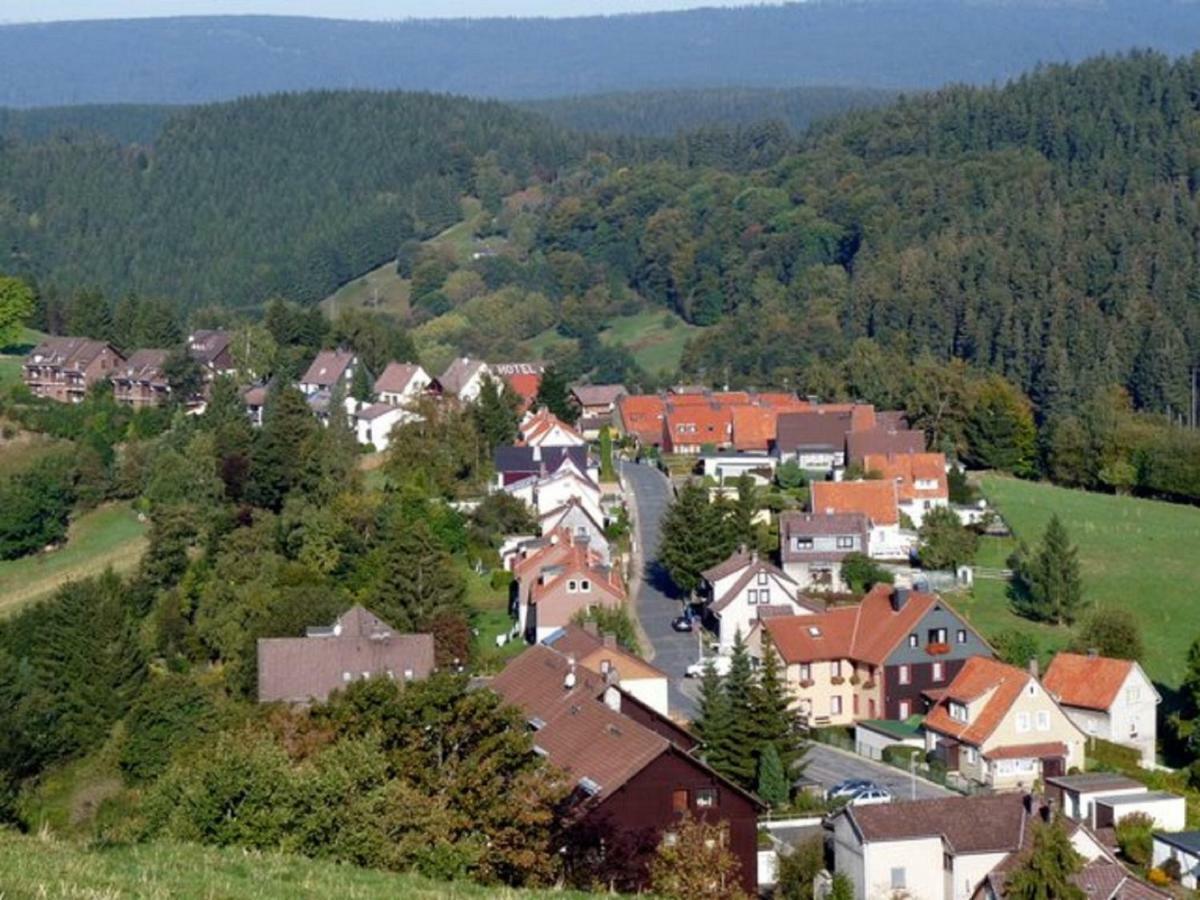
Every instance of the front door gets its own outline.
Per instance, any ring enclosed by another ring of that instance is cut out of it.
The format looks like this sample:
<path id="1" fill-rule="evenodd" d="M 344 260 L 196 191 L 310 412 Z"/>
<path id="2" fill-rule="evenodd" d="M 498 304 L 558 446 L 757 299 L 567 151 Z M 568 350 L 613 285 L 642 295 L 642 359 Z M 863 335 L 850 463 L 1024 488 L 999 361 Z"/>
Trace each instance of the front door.
<path id="1" fill-rule="evenodd" d="M 1048 757 L 1042 759 L 1042 772 L 1043 778 L 1050 777 L 1057 777 L 1065 775 L 1065 760 L 1061 757 Z"/>

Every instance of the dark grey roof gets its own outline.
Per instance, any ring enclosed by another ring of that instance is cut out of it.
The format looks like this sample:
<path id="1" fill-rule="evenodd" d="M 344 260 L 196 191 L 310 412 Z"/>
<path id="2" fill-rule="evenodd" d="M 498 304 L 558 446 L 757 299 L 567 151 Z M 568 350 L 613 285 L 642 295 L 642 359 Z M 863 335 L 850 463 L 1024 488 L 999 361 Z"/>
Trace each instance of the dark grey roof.
<path id="1" fill-rule="evenodd" d="M 1153 836 L 1155 840 L 1161 841 L 1192 854 L 1200 855 L 1200 831 L 1187 831 L 1189 832 L 1167 833 L 1155 832 Z"/>
<path id="2" fill-rule="evenodd" d="M 1049 785 L 1053 785 L 1074 792 L 1091 793 L 1099 791 L 1139 788 L 1143 787 L 1142 783 L 1127 776 L 1115 773 L 1095 772 L 1081 774 L 1045 777 L 1045 782 Z"/>
<path id="3" fill-rule="evenodd" d="M 847 460 L 852 463 L 860 462 L 868 455 L 878 455 L 920 453 L 926 450 L 925 432 L 912 430 L 899 430 L 884 426 L 846 434 Z"/>
<path id="4" fill-rule="evenodd" d="M 493 462 L 498 473 L 538 473 L 544 467 L 548 473 L 556 470 L 561 464 L 564 457 L 569 458 L 580 471 L 587 474 L 588 449 L 584 446 L 572 447 L 551 447 L 537 448 L 525 446 L 508 446 L 496 448 Z M 535 451 L 540 458 L 535 460 Z"/>
<path id="5" fill-rule="evenodd" d="M 809 411 L 780 414 L 777 421 L 776 447 L 785 452 L 793 452 L 800 449 L 838 451 L 844 449 L 846 434 L 850 431 L 852 416 L 850 412 L 829 412 Z"/>

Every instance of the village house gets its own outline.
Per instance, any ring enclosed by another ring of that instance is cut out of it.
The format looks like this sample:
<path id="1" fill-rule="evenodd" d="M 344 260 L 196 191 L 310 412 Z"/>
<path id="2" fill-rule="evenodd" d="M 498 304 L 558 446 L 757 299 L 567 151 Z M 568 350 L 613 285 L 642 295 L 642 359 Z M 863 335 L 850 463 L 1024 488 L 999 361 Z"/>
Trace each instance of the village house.
<path id="1" fill-rule="evenodd" d="M 1182 830 L 1186 825 L 1186 798 L 1163 791 L 1152 791 L 1143 783 L 1116 773 L 1093 772 L 1045 778 L 1045 792 L 1070 819 L 1083 822 L 1096 831 L 1114 828 L 1122 819 L 1137 814 L 1146 816 L 1155 828 L 1171 831 Z"/>
<path id="2" fill-rule="evenodd" d="M 193 331 L 187 338 L 187 349 L 189 354 L 200 366 L 206 382 L 210 382 L 219 376 L 229 376 L 237 374 L 235 362 L 231 350 L 232 334 L 226 330 L 201 330 Z M 265 373 L 245 372 L 243 376 L 250 380 L 259 377 Z"/>
<path id="3" fill-rule="evenodd" d="M 764 654 L 763 633 L 767 635 L 785 667 L 785 679 L 799 718 L 811 726 L 850 725 L 858 718 L 903 720 L 926 711 L 925 693 L 948 685 L 972 658 L 991 654 L 990 648 L 962 617 L 940 596 L 880 583 L 870 590 L 858 604 L 833 608 L 810 615 L 765 618 L 748 641 L 753 653 Z"/>
<path id="4" fill-rule="evenodd" d="M 717 486 L 736 486 L 736 482 L 744 475 L 749 476 L 757 486 L 766 486 L 772 482 L 777 462 L 770 456 L 732 452 L 715 452 L 702 455 L 700 461 L 700 470 L 702 475 L 713 479 Z"/>
<path id="5" fill-rule="evenodd" d="M 113 385 L 114 399 L 119 403 L 137 408 L 161 406 L 168 398 L 171 392 L 164 369 L 169 351 L 156 349 L 143 349 L 135 352 L 121 365 L 113 370 L 110 377 Z"/>
<path id="6" fill-rule="evenodd" d="M 923 453 L 926 449 L 925 432 L 879 424 L 873 428 L 848 432 L 846 436 L 846 465 L 859 465 L 868 470 L 870 466 L 865 465 L 866 456 L 881 456 Z M 887 413 L 878 413 L 876 417 L 881 418 Z"/>
<path id="7" fill-rule="evenodd" d="M 519 424 L 518 429 L 520 443 L 526 446 L 544 448 L 575 447 L 587 447 L 587 441 L 579 432 L 543 407 L 536 412 L 527 414 Z"/>
<path id="8" fill-rule="evenodd" d="M 782 462 L 794 462 L 807 471 L 831 474 L 846 466 L 846 436 L 853 431 L 874 428 L 876 424 L 876 414 L 873 406 L 862 404 L 825 404 L 798 411 L 780 413 L 776 425 L 776 436 L 771 445 L 771 452 Z"/>
<path id="9" fill-rule="evenodd" d="M 264 414 L 269 388 L 263 385 L 254 385 L 242 391 L 242 400 L 248 418 L 254 427 L 261 427 L 264 419 Z"/>
<path id="10" fill-rule="evenodd" d="M 864 468 L 872 477 L 879 476 L 884 480 L 894 482 L 896 486 L 899 512 L 909 517 L 915 527 L 920 528 L 926 514 L 934 508 L 949 508 L 949 490 L 945 455 L 941 453 L 868 454 L 864 458 Z"/>
<path id="11" fill-rule="evenodd" d="M 643 448 L 659 448 L 662 444 L 663 440 L 666 405 L 662 398 L 652 395 L 626 395 L 617 399 L 614 415 L 614 424 L 621 435 L 633 439 Z"/>
<path id="12" fill-rule="evenodd" d="M 397 634 L 391 626 L 361 606 L 356 605 L 340 616 L 330 627 L 309 627 L 305 637 L 261 638 L 257 644 L 259 702 L 282 702 L 302 704 L 325 701 L 333 691 L 341 689 L 354 681 L 377 677 L 406 681 L 426 678 L 434 669 L 434 642 L 431 634 Z"/>
<path id="13" fill-rule="evenodd" d="M 815 590 L 845 592 L 850 588 L 842 576 L 842 562 L 848 554 L 855 553 L 870 555 L 870 523 L 863 513 L 809 512 L 784 511 L 780 516 L 779 526 L 780 540 L 780 556 L 783 569 L 796 583 L 800 590 Z"/>
<path id="14" fill-rule="evenodd" d="M 670 453 L 697 455 L 707 448 L 719 449 L 731 446 L 732 432 L 731 409 L 727 406 L 705 400 L 705 402 L 680 402 L 668 401 L 665 408 L 663 447 L 664 451 Z"/>
<path id="15" fill-rule="evenodd" d="M 1046 671 L 1043 684 L 1055 697 L 1066 713 L 1085 734 L 1135 748 L 1140 753 L 1143 766 L 1153 767 L 1156 755 L 1157 710 L 1162 698 L 1138 662 L 1108 658 L 1091 653 L 1084 654 L 1058 653 Z"/>
<path id="16" fill-rule="evenodd" d="M 599 473 L 598 463 L 594 462 L 585 446 L 562 446 L 552 447 L 524 446 L 497 447 L 493 454 L 493 462 L 496 473 L 496 486 L 501 488 L 534 477 L 549 475 L 558 470 L 568 460 L 574 468 L 593 480 L 597 480 Z"/>
<path id="17" fill-rule="evenodd" d="M 417 415 L 407 408 L 386 403 L 375 403 L 361 408 L 352 414 L 352 420 L 358 443 L 365 446 L 373 446 L 376 451 L 385 451 L 390 447 L 392 430 L 397 426 L 416 419 Z"/>
<path id="18" fill-rule="evenodd" d="M 575 385 L 571 391 L 571 400 L 579 410 L 580 416 L 575 426 L 587 440 L 598 440 L 602 428 L 613 425 L 617 402 L 629 393 L 623 384 L 613 384 L 611 385 Z"/>
<path id="19" fill-rule="evenodd" d="M 930 693 L 936 699 L 923 724 L 926 734 L 926 749 L 937 757 L 948 771 L 957 772 L 970 781 L 999 790 L 1031 787 L 1035 780 L 1064 775 L 1071 767 L 1083 768 L 1086 736 L 1068 717 L 1034 674 L 980 655 L 968 660 L 946 688 Z"/>
<path id="20" fill-rule="evenodd" d="M 866 480 L 845 482 L 812 482 L 810 490 L 810 506 L 813 514 L 860 514 L 866 518 L 870 526 L 868 553 L 874 559 L 907 561 L 919 542 L 916 533 L 902 528 L 900 519 L 899 490 L 896 482 L 887 480 Z"/>
<path id="21" fill-rule="evenodd" d="M 601 677 L 608 684 L 616 684 L 621 690 L 637 699 L 663 717 L 669 715 L 668 694 L 668 677 L 666 673 L 618 646 L 615 636 L 611 634 L 601 634 L 593 621 L 583 625 L 569 624 L 547 636 L 543 642 L 575 663 Z"/>
<path id="22" fill-rule="evenodd" d="M 823 607 L 799 595 L 798 586 L 794 580 L 755 551 L 742 549 L 728 559 L 702 573 L 703 584 L 702 593 L 706 615 L 715 621 L 719 639 L 718 654 L 729 655 L 739 634 L 745 640 L 760 620 L 773 616 L 803 616 L 822 611 Z"/>
<path id="23" fill-rule="evenodd" d="M 47 337 L 40 342 L 24 360 L 22 371 L 23 382 L 34 396 L 64 403 L 80 403 L 91 386 L 111 377 L 125 361 L 124 356 L 108 343 L 79 337 Z"/>
<path id="24" fill-rule="evenodd" d="M 671 839 L 684 816 L 728 825 L 728 848 L 739 863 L 738 886 L 753 897 L 757 891 L 757 818 L 762 806 L 753 796 L 730 783 L 691 754 L 698 744 L 688 733 L 622 690 L 620 678 L 610 684 L 549 646 L 537 644 L 512 660 L 490 684 L 491 689 L 522 711 L 531 730 L 535 752 L 569 777 L 575 789 L 562 813 L 563 852 L 568 874 L 632 894 L 649 888 L 649 866 L 662 842 Z"/>
<path id="25" fill-rule="evenodd" d="M 441 376 L 434 380 L 431 385 L 432 390 L 444 397 L 455 398 L 464 403 L 473 403 L 478 397 L 483 387 L 484 379 L 490 376 L 489 367 L 483 361 L 466 357 L 461 357 L 453 360 Z"/>
<path id="26" fill-rule="evenodd" d="M 574 500 L 593 518 L 604 523 L 608 521 L 602 502 L 602 494 L 599 486 L 593 478 L 581 472 L 569 458 L 564 458 L 561 464 L 548 474 L 531 476 L 504 486 L 503 490 L 510 495 L 525 502 L 537 518 Z"/>
<path id="27" fill-rule="evenodd" d="M 564 531 L 572 535 L 577 539 L 586 538 L 592 551 L 597 553 L 604 563 L 611 562 L 609 542 L 601 521 L 593 517 L 583 502 L 577 497 L 571 497 L 565 503 L 538 515 L 540 534 Z"/>
<path id="28" fill-rule="evenodd" d="M 378 403 L 385 404 L 395 407 L 408 406 L 425 394 L 431 382 L 431 378 L 419 364 L 393 362 L 386 366 L 374 384 L 374 396 Z"/>
<path id="29" fill-rule="evenodd" d="M 339 386 L 344 397 L 350 395 L 355 369 L 360 364 L 356 355 L 352 350 L 339 349 L 320 351 L 299 381 L 299 388 L 308 398 L 320 394 L 332 395 Z"/>
<path id="30" fill-rule="evenodd" d="M 604 564 L 590 549 L 586 540 L 577 540 L 573 535 L 563 534 L 557 541 L 542 548 L 513 566 L 517 592 L 517 623 L 519 631 L 531 643 L 541 642 L 552 633 L 568 625 L 576 615 L 598 608 L 619 609 L 626 603 L 625 585 L 614 566 Z"/>

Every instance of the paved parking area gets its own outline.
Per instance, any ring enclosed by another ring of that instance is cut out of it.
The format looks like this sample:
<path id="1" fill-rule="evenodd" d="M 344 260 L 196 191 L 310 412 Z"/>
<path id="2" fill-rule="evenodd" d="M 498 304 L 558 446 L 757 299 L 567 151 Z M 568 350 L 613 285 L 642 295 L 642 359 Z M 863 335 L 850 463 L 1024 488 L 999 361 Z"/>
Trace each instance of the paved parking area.
<path id="1" fill-rule="evenodd" d="M 824 745 L 813 743 L 806 755 L 807 766 L 804 774 L 821 784 L 825 789 L 841 781 L 852 778 L 869 779 L 887 788 L 898 801 L 954 796 L 952 791 L 919 779 L 913 779 L 906 773 L 894 767 Z"/>

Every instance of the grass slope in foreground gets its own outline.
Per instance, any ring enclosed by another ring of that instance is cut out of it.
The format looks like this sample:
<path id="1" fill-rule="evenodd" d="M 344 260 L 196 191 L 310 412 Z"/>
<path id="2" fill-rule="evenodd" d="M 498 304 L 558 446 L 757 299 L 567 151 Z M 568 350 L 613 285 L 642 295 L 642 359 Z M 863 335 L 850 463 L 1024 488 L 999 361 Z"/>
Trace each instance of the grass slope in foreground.
<path id="1" fill-rule="evenodd" d="M 986 476 L 982 484 L 985 495 L 1010 524 L 1016 538 L 1036 547 L 1052 514 L 1058 514 L 1078 548 L 1085 596 L 1096 607 L 1122 607 L 1133 611 L 1140 624 L 1147 655 L 1142 664 L 1154 680 L 1176 688 L 1182 679 L 1188 647 L 1200 634 L 1200 608 L 1196 603 L 1197 550 L 1200 546 L 1200 509 L 1190 506 L 1086 492 L 1005 477 Z M 1044 647 L 1059 647 L 1069 638 L 1066 629 L 1045 627 L 1012 614 L 1002 581 L 980 581 L 962 609 L 988 637 L 1011 627 L 1036 633 Z M 999 568 L 1015 542 L 985 539 L 978 563 Z"/>
<path id="2" fill-rule="evenodd" d="M 117 572 L 128 571 L 138 563 L 146 546 L 146 524 L 139 521 L 128 503 L 114 503 L 92 510 L 72 522 L 66 545 L 50 553 L 41 553 L 15 560 L 0 561 L 0 615 L 10 614 L 19 606 L 51 594 L 63 583 L 100 574 L 110 566 Z"/>
<path id="3" fill-rule="evenodd" d="M 171 844 L 153 844 L 89 850 L 70 842 L 24 836 L 0 829 L 0 895 L 7 900 L 30 898 L 81 898 L 179 900 L 293 900 L 337 897 L 341 900 L 454 900 L 458 898 L 522 898 L 551 897 L 580 900 L 586 895 L 567 892 L 521 891 L 462 883 L 440 883 L 417 876 L 392 874 L 289 856 Z"/>

